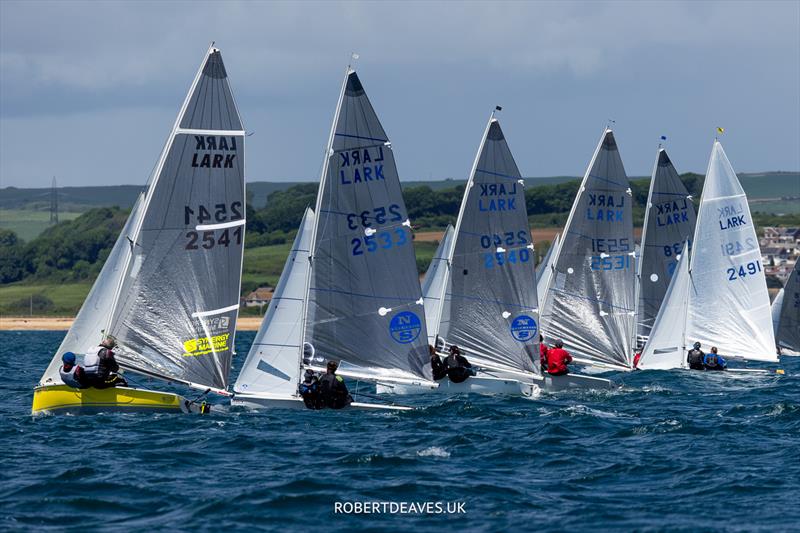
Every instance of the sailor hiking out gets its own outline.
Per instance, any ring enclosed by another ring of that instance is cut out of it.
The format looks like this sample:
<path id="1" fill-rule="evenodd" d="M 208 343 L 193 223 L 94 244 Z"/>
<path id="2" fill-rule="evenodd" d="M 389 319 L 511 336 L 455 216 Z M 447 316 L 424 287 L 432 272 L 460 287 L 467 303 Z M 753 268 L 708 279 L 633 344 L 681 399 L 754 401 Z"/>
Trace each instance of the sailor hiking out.
<path id="1" fill-rule="evenodd" d="M 687 358 L 687 362 L 690 369 L 695 370 L 705 370 L 704 359 L 706 354 L 701 350 L 701 346 L 700 342 L 694 342 L 693 349 L 688 352 Z"/>
<path id="2" fill-rule="evenodd" d="M 117 374 L 120 368 L 115 358 L 113 350 L 116 346 L 115 340 L 111 337 L 106 337 L 98 346 L 89 350 L 84 357 L 84 366 L 83 370 L 89 386 L 99 389 L 108 388 L 118 386 L 127 386 L 127 382 Z"/>
<path id="3" fill-rule="evenodd" d="M 563 341 L 559 339 L 555 341 L 555 347 L 548 350 L 547 354 L 548 368 L 548 373 L 553 376 L 559 376 L 568 374 L 569 372 L 568 364 L 572 362 L 573 360 L 571 356 L 567 351 L 563 349 Z"/>
<path id="4" fill-rule="evenodd" d="M 319 380 L 321 401 L 326 408 L 339 409 L 349 406 L 353 400 L 342 377 L 335 374 L 339 364 L 334 361 L 328 361 L 326 374 Z"/>
<path id="5" fill-rule="evenodd" d="M 76 355 L 72 352 L 65 352 L 62 356 L 62 365 L 59 370 L 60 377 L 65 385 L 78 389 L 88 387 L 88 381 L 84 372 L 83 368 L 76 364 Z"/>

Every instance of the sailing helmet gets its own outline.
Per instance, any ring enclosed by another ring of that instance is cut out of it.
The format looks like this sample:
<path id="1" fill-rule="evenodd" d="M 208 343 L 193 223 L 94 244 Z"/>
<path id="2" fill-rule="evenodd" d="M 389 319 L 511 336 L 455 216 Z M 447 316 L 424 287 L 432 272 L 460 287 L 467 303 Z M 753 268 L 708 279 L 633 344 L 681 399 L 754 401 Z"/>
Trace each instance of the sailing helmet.
<path id="1" fill-rule="evenodd" d="M 76 357 L 74 353 L 72 352 L 65 352 L 62 356 L 62 362 L 66 364 L 69 364 L 74 365 L 76 362 Z"/>
<path id="2" fill-rule="evenodd" d="M 338 363 L 337 362 L 333 360 L 329 360 L 327 363 L 327 370 L 332 372 L 336 371 L 338 367 Z"/>
<path id="3" fill-rule="evenodd" d="M 693 346 L 694 349 L 700 349 L 701 345 L 700 342 L 695 342 Z"/>
<path id="4" fill-rule="evenodd" d="M 115 340 L 112 336 L 106 336 L 101 343 L 101 346 L 110 349 L 114 348 L 117 344 Z"/>
<path id="5" fill-rule="evenodd" d="M 557 348 L 563 348 L 563 342 L 561 339 L 557 339 L 554 344 Z"/>

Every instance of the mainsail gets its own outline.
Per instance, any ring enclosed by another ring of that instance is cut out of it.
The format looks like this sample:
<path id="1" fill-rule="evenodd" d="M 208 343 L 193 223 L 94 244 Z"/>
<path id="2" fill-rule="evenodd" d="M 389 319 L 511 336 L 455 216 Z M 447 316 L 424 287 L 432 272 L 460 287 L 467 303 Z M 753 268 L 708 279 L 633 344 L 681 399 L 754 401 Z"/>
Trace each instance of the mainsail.
<path id="1" fill-rule="evenodd" d="M 549 344 L 560 338 L 568 349 L 581 360 L 597 365 L 630 368 L 632 356 L 631 344 L 634 330 L 635 286 L 635 257 L 632 216 L 632 194 L 612 130 L 605 129 L 575 199 L 559 248 L 545 301 L 542 320 L 545 339 Z"/>
<path id="2" fill-rule="evenodd" d="M 696 216 L 694 206 L 688 193 L 665 150 L 659 149 L 653 171 L 645 214 L 641 253 L 638 264 L 638 274 L 639 292 L 637 314 L 637 335 L 648 337 L 662 303 L 677 263 L 684 241 L 688 240 L 691 251 L 691 239 L 694 233 Z"/>
<path id="3" fill-rule="evenodd" d="M 790 352 L 794 355 L 800 355 L 800 262 L 796 262 L 794 268 L 781 292 L 782 298 L 779 304 L 777 297 L 774 305 L 778 306 L 779 312 L 775 334 L 778 347 L 786 353 Z"/>
<path id="4" fill-rule="evenodd" d="M 537 289 L 537 294 L 539 305 L 539 310 L 543 309 L 545 299 L 554 267 L 554 260 L 557 255 L 557 251 L 560 245 L 560 234 L 557 233 L 542 261 L 537 267 L 536 271 Z"/>
<path id="5" fill-rule="evenodd" d="M 535 260 L 525 201 L 524 184 L 498 121 L 492 116 L 486 128 L 464 195 L 448 263 L 448 281 L 439 289 L 445 295 L 441 312 L 449 316 L 449 322 L 435 322 L 439 334 L 448 344 L 461 346 L 473 361 L 487 367 L 538 372 L 538 364 L 532 363 L 538 355 L 539 314 L 535 280 Z"/>
<path id="6" fill-rule="evenodd" d="M 355 71 L 348 69 L 343 85 L 325 159 L 315 212 L 316 216 L 311 247 L 312 263 L 307 300 L 305 340 L 313 346 L 317 355 L 327 359 L 342 360 L 349 364 L 363 368 L 389 369 L 398 374 L 423 377 L 430 372 L 423 302 L 412 241 L 412 229 L 405 206 L 391 145 Z"/>
<path id="7" fill-rule="evenodd" d="M 444 284 L 450 282 L 447 273 L 447 263 L 452 245 L 454 230 L 453 226 L 448 224 L 423 280 L 422 287 L 422 292 L 424 299 L 425 314 L 428 327 L 428 341 L 429 345 L 435 345 L 435 324 L 442 313 L 440 307 L 443 295 L 446 291 Z M 444 315 L 441 320 L 449 323 L 449 317 Z"/>
<path id="8" fill-rule="evenodd" d="M 715 345 L 721 355 L 741 357 L 745 359 L 776 362 L 774 337 L 769 310 L 769 300 L 758 242 L 745 193 L 719 142 L 715 140 L 708 167 L 687 272 L 675 276 L 666 297 L 642 356 L 641 368 L 654 368 L 650 361 L 656 353 L 657 368 L 677 368 L 685 365 L 685 353 L 688 345 L 699 342 L 706 350 Z M 677 323 L 683 330 L 678 345 Z M 658 331 L 663 327 L 667 333 Z"/>
<path id="9" fill-rule="evenodd" d="M 314 221 L 314 213 L 309 207 L 306 211 L 261 325 L 234 386 L 235 393 L 264 393 L 285 397 L 295 395 L 300 378 L 301 363 L 300 358 L 302 337 L 303 307 L 308 276 L 310 246 Z"/>

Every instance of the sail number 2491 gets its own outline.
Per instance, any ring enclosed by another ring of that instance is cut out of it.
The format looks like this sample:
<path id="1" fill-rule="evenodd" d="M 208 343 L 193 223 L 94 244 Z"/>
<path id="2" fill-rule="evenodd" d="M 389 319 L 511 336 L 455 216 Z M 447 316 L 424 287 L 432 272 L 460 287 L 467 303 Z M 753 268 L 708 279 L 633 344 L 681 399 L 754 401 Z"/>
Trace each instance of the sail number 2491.
<path id="1" fill-rule="evenodd" d="M 753 261 L 746 264 L 740 265 L 737 267 L 728 268 L 726 271 L 730 282 L 740 278 L 744 278 L 748 275 L 754 275 L 762 270 L 760 261 Z"/>

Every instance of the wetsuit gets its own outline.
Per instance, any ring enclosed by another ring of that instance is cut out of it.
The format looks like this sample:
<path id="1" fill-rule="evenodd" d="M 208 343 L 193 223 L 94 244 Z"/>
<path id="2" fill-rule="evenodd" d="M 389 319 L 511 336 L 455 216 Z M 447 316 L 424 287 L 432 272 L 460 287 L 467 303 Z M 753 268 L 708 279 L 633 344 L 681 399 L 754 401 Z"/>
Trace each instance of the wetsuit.
<path id="1" fill-rule="evenodd" d="M 569 370 L 567 365 L 573 361 L 571 356 L 565 349 L 556 347 L 548 350 L 548 373 L 553 376 L 568 375 Z"/>
<path id="2" fill-rule="evenodd" d="M 320 392 L 321 400 L 325 407 L 336 409 L 340 409 L 346 407 L 352 402 L 352 398 L 349 393 L 346 385 L 342 377 L 331 373 L 326 373 L 320 380 Z"/>
<path id="3" fill-rule="evenodd" d="M 472 368 L 471 363 L 463 356 L 459 354 L 455 354 L 451 353 L 445 360 L 444 363 L 447 369 L 447 374 L 450 380 L 454 383 L 459 383 L 463 382 L 471 376 L 475 376 L 475 372 Z"/>
<path id="4" fill-rule="evenodd" d="M 441 358 L 438 354 L 434 353 L 431 357 L 431 365 L 433 380 L 438 381 L 444 379 L 447 375 L 447 369 Z"/>
<path id="5" fill-rule="evenodd" d="M 699 349 L 693 349 L 688 352 L 687 360 L 690 369 L 697 370 L 705 370 L 704 363 L 705 353 Z"/>
<path id="6" fill-rule="evenodd" d="M 703 363 L 705 370 L 715 371 L 726 370 L 727 363 L 725 359 L 719 355 L 712 353 L 710 353 L 705 355 Z"/>

